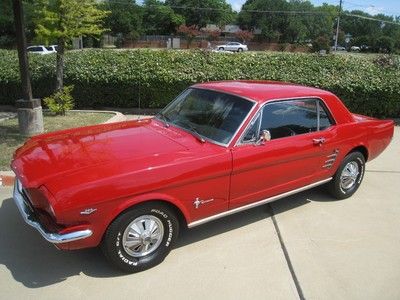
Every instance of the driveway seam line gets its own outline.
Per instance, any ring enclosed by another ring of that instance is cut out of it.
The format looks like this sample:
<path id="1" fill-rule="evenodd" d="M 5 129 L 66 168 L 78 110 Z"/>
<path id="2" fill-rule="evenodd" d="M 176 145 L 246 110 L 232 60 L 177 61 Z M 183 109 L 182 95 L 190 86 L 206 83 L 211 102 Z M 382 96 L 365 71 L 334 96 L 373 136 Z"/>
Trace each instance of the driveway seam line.
<path id="1" fill-rule="evenodd" d="M 388 170 L 390 171 L 384 170 L 366 170 L 366 172 L 375 173 L 392 173 L 397 174 L 395 173 L 400 173 L 400 171 L 392 171 Z"/>
<path id="2" fill-rule="evenodd" d="M 293 281 L 295 285 L 298 295 L 300 300 L 305 300 L 305 298 L 299 281 L 294 270 L 293 264 L 292 263 L 288 252 L 284 241 L 279 228 L 272 205 L 269 202 L 268 207 L 268 208 L 274 227 L 274 228 L 278 237 L 280 244 L 282 250 L 289 270 Z"/>

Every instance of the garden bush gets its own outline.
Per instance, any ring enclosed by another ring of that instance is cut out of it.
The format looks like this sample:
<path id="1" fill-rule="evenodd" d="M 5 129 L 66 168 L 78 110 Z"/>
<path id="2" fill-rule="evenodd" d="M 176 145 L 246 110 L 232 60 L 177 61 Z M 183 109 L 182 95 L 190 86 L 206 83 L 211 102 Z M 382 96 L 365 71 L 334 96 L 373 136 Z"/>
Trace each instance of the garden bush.
<path id="1" fill-rule="evenodd" d="M 79 108 L 92 107 L 137 107 L 140 100 L 142 108 L 158 108 L 163 107 L 185 88 L 194 83 L 207 81 L 233 79 L 260 79 L 286 81 L 323 88 L 337 94 L 353 112 L 379 117 L 398 117 L 400 113 L 400 68 L 398 64 L 382 66 L 373 56 L 333 55 L 320 56 L 316 54 L 265 52 L 255 52 L 232 54 L 207 52 L 199 50 L 189 51 L 175 51 L 140 49 L 138 50 L 95 50 L 73 51 L 66 53 L 65 62 L 65 85 L 75 85 L 72 94 L 75 100 L 75 106 Z M 16 51 L 0 50 L 0 104 L 14 104 L 16 99 L 21 97 L 19 84 L 18 61 Z M 53 94 L 55 85 L 55 55 L 30 55 L 30 64 L 34 97 L 43 98 Z"/>
<path id="2" fill-rule="evenodd" d="M 51 111 L 57 115 L 61 115 L 65 117 L 66 111 L 71 110 L 74 106 L 74 100 L 72 96 L 71 97 L 71 93 L 74 87 L 72 85 L 70 86 L 64 86 L 62 89 L 58 90 L 53 94 L 48 97 L 44 98 L 43 101 Z"/>

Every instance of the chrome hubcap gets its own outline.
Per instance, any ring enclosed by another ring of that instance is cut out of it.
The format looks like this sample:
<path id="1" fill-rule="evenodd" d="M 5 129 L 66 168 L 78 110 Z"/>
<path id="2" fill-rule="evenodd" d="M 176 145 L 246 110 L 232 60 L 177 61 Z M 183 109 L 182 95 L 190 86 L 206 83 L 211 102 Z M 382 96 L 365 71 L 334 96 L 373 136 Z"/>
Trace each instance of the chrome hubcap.
<path id="1" fill-rule="evenodd" d="M 123 236 L 122 243 L 125 250 L 128 254 L 134 257 L 141 257 L 149 254 L 155 251 L 161 243 L 164 235 L 164 227 L 160 219 L 152 215 L 144 215 L 137 218 L 130 223 L 125 230 Z"/>
<path id="2" fill-rule="evenodd" d="M 359 167 L 357 163 L 353 161 L 347 164 L 344 168 L 341 174 L 340 179 L 340 185 L 342 189 L 347 190 L 351 188 L 356 184 L 357 178 L 359 174 Z"/>

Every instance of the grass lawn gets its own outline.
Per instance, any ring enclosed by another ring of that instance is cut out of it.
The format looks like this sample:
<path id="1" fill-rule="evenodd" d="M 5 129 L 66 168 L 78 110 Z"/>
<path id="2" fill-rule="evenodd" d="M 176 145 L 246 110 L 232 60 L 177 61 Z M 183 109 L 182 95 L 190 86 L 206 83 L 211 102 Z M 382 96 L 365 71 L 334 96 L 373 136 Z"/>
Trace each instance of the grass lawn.
<path id="1" fill-rule="evenodd" d="M 44 122 L 45 132 L 49 132 L 69 128 L 77 127 L 96 124 L 104 122 L 113 116 L 113 114 L 105 113 L 89 113 L 67 112 L 66 116 L 55 116 L 44 111 Z M 10 170 L 10 167 L 9 167 L 13 152 L 26 141 L 26 137 L 19 135 L 18 122 L 17 118 L 9 119 L 8 120 L 0 121 L 0 171 Z"/>

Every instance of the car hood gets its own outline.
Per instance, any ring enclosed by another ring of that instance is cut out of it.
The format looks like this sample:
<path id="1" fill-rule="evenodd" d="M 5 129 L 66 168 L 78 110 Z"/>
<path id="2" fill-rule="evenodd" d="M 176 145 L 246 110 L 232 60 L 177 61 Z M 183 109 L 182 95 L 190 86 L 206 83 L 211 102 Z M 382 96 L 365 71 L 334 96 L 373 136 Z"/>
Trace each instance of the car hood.
<path id="1" fill-rule="evenodd" d="M 114 167 L 119 164 L 123 165 L 127 161 L 134 160 L 144 156 L 164 154 L 187 150 L 187 147 L 167 134 L 167 130 L 163 131 L 163 126 L 149 119 L 138 122 L 133 121 L 84 127 L 50 133 L 37 136 L 30 139 L 16 151 L 12 164 L 12 168 L 25 187 L 37 187 L 57 175 L 57 178 L 87 168 L 91 168 L 97 165 L 103 165 L 112 163 Z"/>

